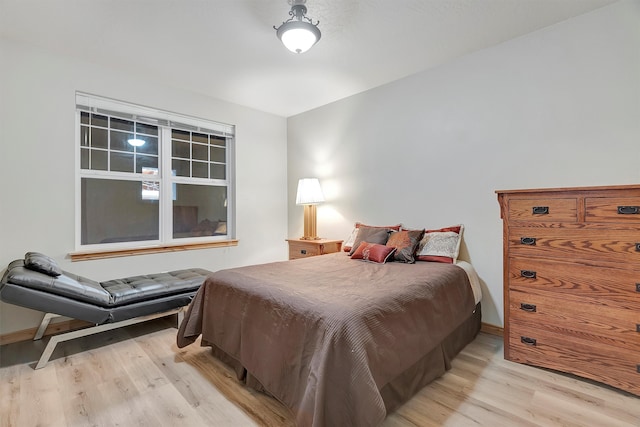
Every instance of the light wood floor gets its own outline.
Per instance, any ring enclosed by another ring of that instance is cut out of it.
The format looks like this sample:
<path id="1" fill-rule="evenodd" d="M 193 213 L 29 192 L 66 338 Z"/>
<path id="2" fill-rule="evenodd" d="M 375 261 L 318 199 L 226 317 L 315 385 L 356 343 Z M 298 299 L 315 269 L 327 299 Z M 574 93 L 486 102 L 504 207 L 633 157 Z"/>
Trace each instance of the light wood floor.
<path id="1" fill-rule="evenodd" d="M 46 341 L 10 344 L 0 347 L 0 427 L 61 426 L 233 426 L 293 426 L 292 417 L 286 409 L 273 399 L 245 388 L 237 382 L 233 373 L 211 356 L 209 350 L 195 345 L 179 350 L 175 344 L 176 330 L 167 319 L 163 319 L 60 344 L 46 368 L 36 371 L 32 369 Z M 454 361 L 452 370 L 425 388 L 415 397 L 385 420 L 383 427 L 418 426 L 640 426 L 640 398 L 584 380 L 502 360 L 501 338 L 481 333 Z"/>

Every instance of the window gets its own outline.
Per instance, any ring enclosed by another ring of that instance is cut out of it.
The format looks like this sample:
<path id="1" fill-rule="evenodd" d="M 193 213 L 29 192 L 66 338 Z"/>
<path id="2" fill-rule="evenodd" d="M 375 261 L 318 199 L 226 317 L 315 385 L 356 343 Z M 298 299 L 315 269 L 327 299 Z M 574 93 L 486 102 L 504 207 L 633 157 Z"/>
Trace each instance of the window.
<path id="1" fill-rule="evenodd" d="M 234 127 L 83 94 L 77 94 L 76 102 L 79 178 L 77 202 L 77 250 L 123 249 L 151 245 L 196 244 L 205 242 L 229 240 L 233 238 L 233 147 Z"/>

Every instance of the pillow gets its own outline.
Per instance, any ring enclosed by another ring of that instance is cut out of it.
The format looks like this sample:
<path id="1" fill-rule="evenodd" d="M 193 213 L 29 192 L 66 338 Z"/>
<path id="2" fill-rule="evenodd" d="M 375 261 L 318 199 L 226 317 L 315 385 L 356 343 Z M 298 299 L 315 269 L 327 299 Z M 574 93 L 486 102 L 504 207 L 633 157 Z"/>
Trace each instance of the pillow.
<path id="1" fill-rule="evenodd" d="M 350 235 L 343 243 L 343 250 L 346 252 L 351 252 L 358 234 L 359 228 L 362 227 L 381 228 L 385 228 L 396 231 L 400 230 L 401 225 L 400 224 L 392 226 L 372 226 L 356 222 L 352 231 Z"/>
<path id="2" fill-rule="evenodd" d="M 384 245 L 387 241 L 391 230 L 387 228 L 360 226 L 358 229 L 358 234 L 350 251 L 348 255 L 353 255 L 353 254 L 360 244 L 360 243 L 364 242 L 375 243 Z"/>
<path id="3" fill-rule="evenodd" d="M 393 247 L 397 248 L 393 256 L 393 260 L 395 261 L 407 263 L 415 263 L 415 254 L 418 246 L 424 234 L 425 230 L 402 230 L 391 233 L 385 246 Z"/>
<path id="4" fill-rule="evenodd" d="M 425 230 L 425 233 L 419 244 L 416 255 L 416 259 L 420 261 L 429 261 L 447 263 L 455 263 L 459 254 L 460 247 L 464 226 L 458 225 L 435 230 Z"/>
<path id="5" fill-rule="evenodd" d="M 227 222 L 225 221 L 220 221 L 220 223 L 219 221 L 216 230 L 215 228 L 214 234 L 227 234 Z"/>
<path id="6" fill-rule="evenodd" d="M 206 218 L 190 231 L 193 236 L 209 236 L 213 235 L 218 223 L 217 222 L 213 222 Z"/>
<path id="7" fill-rule="evenodd" d="M 24 259 L 25 267 L 29 269 L 43 273 L 53 277 L 61 276 L 62 271 L 55 261 L 51 258 L 43 254 L 36 252 L 27 252 Z"/>
<path id="8" fill-rule="evenodd" d="M 393 257 L 393 253 L 396 251 L 396 247 L 391 247 L 380 244 L 365 242 L 361 242 L 358 247 L 351 256 L 351 259 L 360 259 L 366 261 L 382 264 Z"/>

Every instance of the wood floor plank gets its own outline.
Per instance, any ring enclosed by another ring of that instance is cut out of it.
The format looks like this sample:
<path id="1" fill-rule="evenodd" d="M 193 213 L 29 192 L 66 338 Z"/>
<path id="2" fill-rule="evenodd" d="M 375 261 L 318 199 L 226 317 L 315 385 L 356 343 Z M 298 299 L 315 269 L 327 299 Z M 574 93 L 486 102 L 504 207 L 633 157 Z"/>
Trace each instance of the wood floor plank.
<path id="1" fill-rule="evenodd" d="M 227 399 L 209 378 L 205 376 L 189 363 L 190 359 L 199 354 L 208 357 L 208 364 L 217 362 L 209 352 L 202 352 L 193 354 L 179 349 L 174 343 L 167 347 L 166 338 L 160 334 L 151 334 L 139 340 L 140 345 L 147 355 L 180 394 L 186 403 L 197 409 L 200 416 L 209 426 L 252 426 L 257 425 L 246 413 Z M 225 382 L 241 386 L 229 376 L 225 376 Z"/>
<path id="2" fill-rule="evenodd" d="M 199 341 L 183 349 L 175 347 L 176 329 L 169 320 L 159 320 L 61 343 L 46 368 L 35 371 L 33 367 L 46 342 L 24 342 L 0 346 L 0 427 L 58 426 L 65 427 L 101 426 L 139 426 L 294 427 L 294 421 L 290 411 L 273 398 L 245 387 L 237 380 L 233 371 L 213 356 L 208 348 L 199 346 Z M 452 369 L 422 390 L 412 399 L 386 418 L 382 427 L 479 426 L 521 426 L 640 427 L 640 398 L 594 382 L 551 371 L 505 361 L 502 356 L 502 340 L 498 337 L 482 333 L 452 361 Z"/>

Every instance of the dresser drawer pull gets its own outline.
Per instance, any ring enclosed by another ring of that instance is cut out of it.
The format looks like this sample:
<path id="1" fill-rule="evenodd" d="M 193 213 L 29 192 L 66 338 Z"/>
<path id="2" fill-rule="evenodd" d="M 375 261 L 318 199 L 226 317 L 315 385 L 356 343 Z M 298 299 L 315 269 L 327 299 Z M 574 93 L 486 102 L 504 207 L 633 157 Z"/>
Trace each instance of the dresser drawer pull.
<path id="1" fill-rule="evenodd" d="M 522 275 L 520 276 L 526 278 L 531 279 L 535 279 L 537 275 L 536 271 L 526 270 L 521 270 L 520 274 Z"/>
<path id="2" fill-rule="evenodd" d="M 524 245 L 535 245 L 536 243 L 536 238 L 530 237 L 521 237 L 520 242 Z"/>
<path id="3" fill-rule="evenodd" d="M 640 364 L 636 366 L 637 372 L 640 373 Z"/>
<path id="4" fill-rule="evenodd" d="M 640 283 L 636 283 L 636 292 L 640 292 Z"/>
<path id="5" fill-rule="evenodd" d="M 520 309 L 527 312 L 536 312 L 537 310 L 536 305 L 532 304 L 525 303 L 521 303 L 520 305 Z"/>
<path id="6" fill-rule="evenodd" d="M 300 253 L 304 255 L 308 254 L 307 253 L 307 250 L 302 249 L 301 251 L 300 249 Z"/>
<path id="7" fill-rule="evenodd" d="M 521 342 L 526 345 L 532 346 L 536 346 L 536 339 L 523 336 L 521 336 Z"/>
<path id="8" fill-rule="evenodd" d="M 640 324 L 636 324 L 636 332 L 640 332 Z"/>
<path id="9" fill-rule="evenodd" d="M 618 206 L 617 209 L 618 214 L 640 214 L 640 206 Z"/>
<path id="10" fill-rule="evenodd" d="M 635 243 L 635 250 L 638 252 L 640 252 L 640 243 L 636 242 L 638 243 Z"/>
<path id="11" fill-rule="evenodd" d="M 542 215 L 549 214 L 549 207 L 547 206 L 536 206 L 532 208 L 532 213 L 535 215 Z"/>

